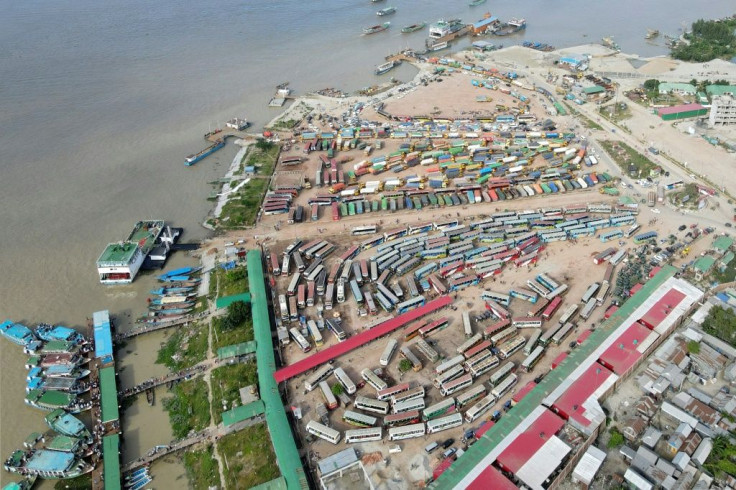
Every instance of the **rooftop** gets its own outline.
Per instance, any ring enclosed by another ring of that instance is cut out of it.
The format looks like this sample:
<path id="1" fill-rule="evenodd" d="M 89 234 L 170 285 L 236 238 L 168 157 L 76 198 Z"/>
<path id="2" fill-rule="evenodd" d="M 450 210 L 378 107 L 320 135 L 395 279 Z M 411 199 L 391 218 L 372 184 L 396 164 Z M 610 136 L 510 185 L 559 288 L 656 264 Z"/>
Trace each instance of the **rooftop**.
<path id="1" fill-rule="evenodd" d="M 349 448 L 333 454 L 317 462 L 320 473 L 323 477 L 326 475 L 351 465 L 359 460 L 358 456 L 354 448 Z"/>
<path id="2" fill-rule="evenodd" d="M 695 103 L 686 104 L 673 106 L 664 108 L 658 109 L 658 115 L 674 114 L 679 113 L 692 111 L 696 111 L 707 110 L 700 104 Z"/>
<path id="3" fill-rule="evenodd" d="M 596 94 L 605 92 L 605 88 L 601 87 L 602 86 L 594 85 L 596 86 L 587 87 L 583 88 L 583 92 L 587 95 Z"/>
<path id="4" fill-rule="evenodd" d="M 216 309 L 227 308 L 231 304 L 237 301 L 242 301 L 250 304 L 251 298 L 250 293 L 246 292 L 240 294 L 217 298 L 216 303 Z"/>
<path id="5" fill-rule="evenodd" d="M 76 459 L 75 455 L 71 453 L 41 449 L 34 452 L 27 461 L 25 467 L 35 472 L 42 471 L 63 471 L 69 469 L 74 463 Z"/>
<path id="6" fill-rule="evenodd" d="M 105 490 L 118 490 L 121 488 L 120 483 L 121 479 L 119 449 L 119 434 L 104 436 L 102 441 L 103 449 L 103 466 L 104 486 Z"/>
<path id="7" fill-rule="evenodd" d="M 668 82 L 663 82 L 659 84 L 658 89 L 660 93 L 664 93 L 672 91 L 679 91 L 685 93 L 696 94 L 696 87 L 688 83 Z"/>
<path id="8" fill-rule="evenodd" d="M 115 373 L 115 368 L 111 366 L 99 370 L 99 378 L 101 398 L 101 419 L 103 423 L 115 421 L 119 419 L 118 401 L 118 397 Z"/>
<path id="9" fill-rule="evenodd" d="M 639 323 L 635 322 L 617 338 L 609 348 L 601 355 L 600 359 L 601 363 L 617 374 L 622 375 L 639 360 L 650 343 L 645 341 L 651 335 L 655 341 L 658 335 Z"/>
<path id="10" fill-rule="evenodd" d="M 126 265 L 130 263 L 134 257 L 138 249 L 137 243 L 129 242 L 118 242 L 108 244 L 96 262 L 98 266 L 122 265 Z"/>
<path id="11" fill-rule="evenodd" d="M 112 362 L 113 351 L 111 327 L 109 314 L 108 310 L 93 312 L 93 320 L 95 352 L 95 356 L 98 358 L 103 358 L 103 362 Z"/>
<path id="12" fill-rule="evenodd" d="M 699 258 L 694 262 L 693 267 L 695 270 L 701 273 L 706 273 L 711 269 L 715 262 L 715 258 L 708 256 L 704 256 Z"/>
<path id="13" fill-rule="evenodd" d="M 712 248 L 720 251 L 724 252 L 730 249 L 734 242 L 733 239 L 727 236 L 719 236 L 713 243 Z"/>
<path id="14" fill-rule="evenodd" d="M 242 421 L 252 418 L 265 412 L 265 406 L 263 400 L 259 400 L 248 404 L 239 406 L 228 411 L 222 413 L 223 426 L 228 427 Z"/>
<path id="15" fill-rule="evenodd" d="M 598 363 L 593 363 L 582 372 L 576 370 L 575 374 L 563 382 L 563 386 L 568 387 L 554 402 L 551 407 L 564 418 L 569 419 L 576 422 L 575 426 L 582 429 L 586 428 L 595 429 L 606 417 L 598 402 L 617 380 L 618 376 Z"/>
<path id="16" fill-rule="evenodd" d="M 736 85 L 710 85 L 706 87 L 706 91 L 710 96 L 717 95 L 723 95 L 725 94 L 736 95 Z"/>
<path id="17" fill-rule="evenodd" d="M 256 341 L 248 341 L 242 343 L 230 345 L 224 347 L 218 348 L 217 355 L 219 359 L 226 359 L 240 356 L 256 352 Z"/>

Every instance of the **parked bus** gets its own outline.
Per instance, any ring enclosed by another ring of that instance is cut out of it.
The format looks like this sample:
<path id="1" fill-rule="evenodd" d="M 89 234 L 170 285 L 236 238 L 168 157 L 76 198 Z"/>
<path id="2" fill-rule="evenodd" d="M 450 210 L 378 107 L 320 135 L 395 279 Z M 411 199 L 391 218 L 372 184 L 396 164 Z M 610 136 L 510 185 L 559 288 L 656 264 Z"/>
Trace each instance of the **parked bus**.
<path id="1" fill-rule="evenodd" d="M 467 360 L 464 364 L 465 371 L 470 371 L 471 367 L 480 363 L 491 357 L 493 355 L 490 349 L 485 349 L 483 350 Z"/>
<path id="2" fill-rule="evenodd" d="M 479 377 L 479 376 L 488 372 L 498 366 L 500 361 L 495 355 L 485 359 L 481 362 L 475 364 L 470 367 L 470 374 L 475 378 Z"/>
<path id="3" fill-rule="evenodd" d="M 318 384 L 324 398 L 326 407 L 330 410 L 337 409 L 338 405 L 337 401 L 328 384 L 326 381 L 322 381 Z"/>
<path id="4" fill-rule="evenodd" d="M 345 389 L 346 392 L 351 395 L 356 392 L 356 386 L 353 382 L 341 367 L 337 367 L 339 368 L 334 369 L 334 374 L 336 378 Z"/>
<path id="5" fill-rule="evenodd" d="M 424 296 L 418 296 L 397 304 L 396 307 L 398 314 L 402 314 L 424 305 L 426 301 Z"/>
<path id="6" fill-rule="evenodd" d="M 525 355 L 529 355 L 532 351 L 538 342 L 542 334 L 542 329 L 534 329 L 531 335 L 527 341 L 524 347 L 523 351 Z"/>
<path id="7" fill-rule="evenodd" d="M 345 443 L 357 443 L 373 441 L 378 441 L 382 439 L 382 427 L 374 427 L 376 428 L 354 429 L 345 431 Z"/>
<path id="8" fill-rule="evenodd" d="M 520 367 L 522 371 L 526 372 L 530 372 L 539 360 L 541 359 L 544 352 L 544 346 L 538 346 L 525 358 Z"/>
<path id="9" fill-rule="evenodd" d="M 452 397 L 441 401 L 427 408 L 422 412 L 422 416 L 424 420 L 430 420 L 453 412 L 456 410 L 455 399 Z"/>
<path id="10" fill-rule="evenodd" d="M 493 406 L 496 402 L 496 398 L 493 394 L 489 394 L 480 400 L 467 411 L 465 415 L 465 420 L 468 424 L 472 423 L 485 413 L 489 411 Z"/>
<path id="11" fill-rule="evenodd" d="M 426 338 L 433 333 L 438 332 L 448 326 L 449 320 L 443 317 L 443 318 L 433 321 L 427 325 L 419 329 L 419 334 L 423 337 L 421 338 Z"/>
<path id="12" fill-rule="evenodd" d="M 341 326 L 338 322 L 331 319 L 326 319 L 325 322 L 329 330 L 337 337 L 338 341 L 342 342 L 342 341 L 346 340 L 347 336 Z"/>
<path id="13" fill-rule="evenodd" d="M 300 274 L 297 272 L 292 275 L 292 276 L 291 280 L 287 289 L 287 295 L 289 296 L 293 296 L 296 294 L 298 285 L 299 285 Z"/>
<path id="14" fill-rule="evenodd" d="M 478 399 L 482 397 L 486 394 L 486 388 L 483 384 L 479 384 L 481 385 L 475 387 L 468 390 L 464 393 L 458 396 L 456 403 L 458 409 L 462 408 Z"/>
<path id="15" fill-rule="evenodd" d="M 393 339 L 389 339 L 385 348 L 380 358 L 379 362 L 381 366 L 388 366 L 390 361 L 398 346 L 397 340 Z"/>
<path id="16" fill-rule="evenodd" d="M 509 361 L 503 365 L 490 377 L 489 381 L 492 386 L 496 386 L 504 379 L 512 373 L 516 365 L 511 361 Z"/>
<path id="17" fill-rule="evenodd" d="M 287 298 L 285 295 L 282 294 L 278 296 L 279 302 L 281 320 L 285 322 L 289 320 L 289 314 Z"/>
<path id="18" fill-rule="evenodd" d="M 512 325 L 520 329 L 527 328 L 541 328 L 542 324 L 542 317 L 517 317 L 512 319 Z"/>
<path id="19" fill-rule="evenodd" d="M 305 381 L 305 387 L 307 391 L 311 391 L 319 386 L 320 382 L 325 380 L 333 371 L 332 365 L 326 364 L 320 368 Z"/>
<path id="20" fill-rule="evenodd" d="M 448 371 L 455 366 L 459 365 L 465 361 L 465 357 L 461 354 L 450 359 L 435 367 L 435 374 L 440 375 Z"/>
<path id="21" fill-rule="evenodd" d="M 306 425 L 306 429 L 309 433 L 334 444 L 338 444 L 341 438 L 340 432 L 324 425 L 318 422 L 312 420 Z"/>
<path id="22" fill-rule="evenodd" d="M 520 335 L 512 339 L 506 341 L 498 347 L 498 357 L 501 359 L 506 359 L 513 355 L 517 351 L 523 348 L 526 342 L 526 338 Z"/>
<path id="23" fill-rule="evenodd" d="M 426 431 L 424 423 L 418 423 L 399 427 L 389 428 L 389 441 L 394 441 L 412 438 L 420 437 L 424 436 Z"/>
<path id="24" fill-rule="evenodd" d="M 510 302 L 510 296 L 505 294 L 499 293 L 492 291 L 487 290 L 482 292 L 481 299 L 485 300 L 489 299 L 501 305 L 505 306 L 509 306 Z"/>
<path id="25" fill-rule="evenodd" d="M 409 391 L 409 383 L 404 383 L 397 385 L 378 391 L 377 396 L 378 400 L 384 401 L 390 398 L 394 395 L 397 395 L 401 393 Z"/>
<path id="26" fill-rule="evenodd" d="M 473 336 L 473 332 L 471 323 L 469 315 L 469 312 L 463 310 L 462 315 L 463 325 L 466 338 L 470 338 Z"/>
<path id="27" fill-rule="evenodd" d="M 594 284 L 591 284 L 583 295 L 581 301 L 582 303 L 587 304 L 591 298 L 593 298 L 595 294 L 598 290 L 600 286 L 600 284 L 596 282 L 592 283 Z"/>
<path id="28" fill-rule="evenodd" d="M 408 346 L 401 346 L 400 353 L 401 357 L 409 361 L 412 365 L 413 371 L 417 372 L 422 369 L 423 365 L 419 359 L 411 350 Z"/>
<path id="29" fill-rule="evenodd" d="M 498 400 L 505 394 L 517 383 L 518 379 L 516 375 L 512 373 L 492 390 L 491 392 Z"/>
<path id="30" fill-rule="evenodd" d="M 542 313 L 543 319 L 548 321 L 555 313 L 562 303 L 562 297 L 556 297 L 549 303 Z"/>
<path id="31" fill-rule="evenodd" d="M 307 352 L 312 349 L 309 343 L 296 328 L 290 328 L 289 333 L 292 338 L 303 352 Z"/>
<path id="32" fill-rule="evenodd" d="M 472 375 L 467 374 L 443 384 L 440 387 L 440 391 L 443 396 L 448 396 L 469 386 L 472 385 L 473 381 Z"/>
<path id="33" fill-rule="evenodd" d="M 427 422 L 427 434 L 430 434 L 439 432 L 457 427 L 461 425 L 463 420 L 461 413 L 455 413 L 450 415 L 433 420 Z"/>
<path id="34" fill-rule="evenodd" d="M 418 398 L 423 398 L 425 394 L 425 390 L 423 386 L 418 386 L 418 387 L 411 389 L 401 393 L 396 394 L 391 397 L 391 401 L 392 405 L 401 402 Z"/>
<path id="35" fill-rule="evenodd" d="M 398 413 L 423 410 L 425 407 L 425 403 L 423 398 L 414 398 L 416 399 L 407 400 L 394 404 L 392 410 L 394 414 Z"/>
<path id="36" fill-rule="evenodd" d="M 367 225 L 365 226 L 360 226 L 352 228 L 351 233 L 354 236 L 358 236 L 370 234 L 375 234 L 377 231 L 377 225 Z"/>
<path id="37" fill-rule="evenodd" d="M 579 304 L 571 304 L 565 309 L 560 317 L 558 323 L 563 324 L 569 322 L 573 318 L 579 307 Z"/>
<path id="38" fill-rule="evenodd" d="M 624 238 L 629 238 L 637 232 L 641 227 L 638 223 L 634 223 L 624 234 Z"/>
<path id="39" fill-rule="evenodd" d="M 385 415 L 389 412 L 389 406 L 388 402 L 381 401 L 374 399 L 358 395 L 355 400 L 353 405 L 355 408 Z"/>
<path id="40" fill-rule="evenodd" d="M 510 296 L 517 298 L 522 299 L 531 303 L 536 303 L 538 296 L 537 294 L 520 288 L 510 290 Z"/>
<path id="41" fill-rule="evenodd" d="M 364 380 L 369 384 L 377 391 L 379 391 L 388 388 L 387 383 L 380 378 L 371 370 L 366 368 L 361 371 L 361 375 Z"/>
<path id="42" fill-rule="evenodd" d="M 433 384 L 439 389 L 441 385 L 464 374 L 465 370 L 461 364 L 458 364 L 446 371 L 441 374 L 436 376 L 433 380 Z"/>
<path id="43" fill-rule="evenodd" d="M 411 411 L 388 415 L 383 419 L 383 423 L 384 427 L 395 427 L 404 426 L 410 424 L 415 424 L 421 421 L 420 411 Z"/>
<path id="44" fill-rule="evenodd" d="M 474 346 L 482 341 L 483 337 L 480 333 L 472 336 L 457 348 L 457 354 L 463 354 Z"/>
<path id="45" fill-rule="evenodd" d="M 511 337 L 515 335 L 518 330 L 515 326 L 511 326 L 499 332 L 491 337 L 490 341 L 493 347 L 496 347 L 502 342 L 506 339 Z"/>

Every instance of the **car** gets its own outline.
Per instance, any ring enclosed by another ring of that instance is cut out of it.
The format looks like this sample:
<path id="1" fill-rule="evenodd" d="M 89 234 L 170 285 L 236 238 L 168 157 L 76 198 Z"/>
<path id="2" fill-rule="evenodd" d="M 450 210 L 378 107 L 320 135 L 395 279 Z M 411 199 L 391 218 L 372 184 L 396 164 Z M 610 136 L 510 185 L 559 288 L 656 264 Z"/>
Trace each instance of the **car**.
<path id="1" fill-rule="evenodd" d="M 687 227 L 687 226 L 683 224 L 678 227 L 678 230 L 681 231 L 685 230 Z"/>
<path id="2" fill-rule="evenodd" d="M 449 449 L 448 449 L 442 453 L 442 459 L 446 459 L 451 457 L 456 453 L 457 449 L 455 448 L 451 448 Z"/>
<path id="3" fill-rule="evenodd" d="M 575 349 L 578 345 L 577 341 L 575 339 L 574 341 L 570 342 L 569 346 L 571 349 Z"/>
<path id="4" fill-rule="evenodd" d="M 453 438 L 450 438 L 441 443 L 443 449 L 446 449 L 453 445 L 455 441 Z"/>

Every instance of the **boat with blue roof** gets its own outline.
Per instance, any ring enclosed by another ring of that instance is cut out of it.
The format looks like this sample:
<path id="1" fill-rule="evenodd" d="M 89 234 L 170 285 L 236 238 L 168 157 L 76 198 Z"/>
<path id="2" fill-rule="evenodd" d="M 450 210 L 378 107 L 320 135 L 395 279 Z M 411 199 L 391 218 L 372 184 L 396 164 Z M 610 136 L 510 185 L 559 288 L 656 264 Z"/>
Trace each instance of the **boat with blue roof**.
<path id="1" fill-rule="evenodd" d="M 175 294 L 180 294 L 193 292 L 194 288 L 193 286 L 188 286 L 186 287 L 162 287 L 150 290 L 150 294 L 157 296 L 165 296 Z"/>
<path id="2" fill-rule="evenodd" d="M 201 271 L 202 267 L 182 267 L 168 272 L 158 276 L 158 280 L 166 282 L 173 282 L 175 277 L 187 277 L 200 271 Z"/>
<path id="3" fill-rule="evenodd" d="M 47 341 L 57 340 L 81 344 L 87 341 L 85 337 L 74 329 L 60 325 L 54 326 L 42 323 L 37 326 L 35 330 L 35 334 L 39 339 Z"/>
<path id="4" fill-rule="evenodd" d="M 32 342 L 37 340 L 32 330 L 24 325 L 7 320 L 0 324 L 0 335 L 14 343 L 21 346 L 26 346 Z"/>
<path id="5" fill-rule="evenodd" d="M 57 365 L 44 368 L 37 366 L 31 368 L 27 376 L 27 380 L 34 378 L 66 378 L 78 380 L 87 377 L 91 371 L 77 366 L 63 365 Z"/>
<path id="6" fill-rule="evenodd" d="M 62 409 L 56 409 L 46 415 L 44 419 L 49 428 L 60 434 L 78 438 L 90 443 L 93 439 L 92 434 L 83 422 L 73 415 Z"/>
<path id="7" fill-rule="evenodd" d="M 4 467 L 6 471 L 23 475 L 33 475 L 51 479 L 67 479 L 77 477 L 92 471 L 93 467 L 82 458 L 71 452 L 56 451 L 47 449 L 31 449 L 27 450 L 16 450 L 5 460 Z"/>

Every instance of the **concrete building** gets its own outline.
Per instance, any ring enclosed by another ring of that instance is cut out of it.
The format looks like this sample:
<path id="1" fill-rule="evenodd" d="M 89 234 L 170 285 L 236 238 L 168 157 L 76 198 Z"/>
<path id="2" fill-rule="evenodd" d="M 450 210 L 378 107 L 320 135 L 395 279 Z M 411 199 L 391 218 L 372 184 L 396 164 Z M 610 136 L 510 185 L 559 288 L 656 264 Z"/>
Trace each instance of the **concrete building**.
<path id="1" fill-rule="evenodd" d="M 727 126 L 736 124 L 736 98 L 730 95 L 719 95 L 712 98 L 711 108 L 708 121 L 709 127 Z"/>

